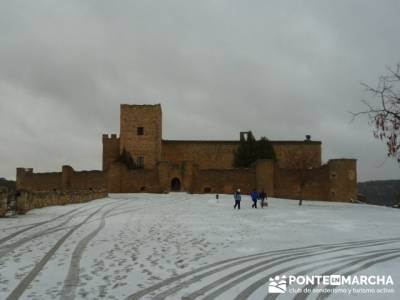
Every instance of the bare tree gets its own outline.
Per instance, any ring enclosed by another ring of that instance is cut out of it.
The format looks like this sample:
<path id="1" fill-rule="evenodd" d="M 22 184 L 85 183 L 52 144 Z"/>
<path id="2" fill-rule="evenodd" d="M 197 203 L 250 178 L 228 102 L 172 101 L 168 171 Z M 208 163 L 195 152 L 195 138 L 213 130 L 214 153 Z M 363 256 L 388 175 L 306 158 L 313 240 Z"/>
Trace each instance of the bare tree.
<path id="1" fill-rule="evenodd" d="M 388 68 L 388 74 L 380 76 L 376 89 L 362 82 L 362 84 L 374 99 L 372 103 L 370 101 L 362 100 L 367 109 L 353 114 L 353 120 L 362 115 L 366 115 L 373 130 L 374 137 L 386 143 L 387 147 L 387 156 L 395 158 L 400 165 L 400 141 L 399 137 L 400 131 L 400 63 L 398 63 L 395 68 Z"/>

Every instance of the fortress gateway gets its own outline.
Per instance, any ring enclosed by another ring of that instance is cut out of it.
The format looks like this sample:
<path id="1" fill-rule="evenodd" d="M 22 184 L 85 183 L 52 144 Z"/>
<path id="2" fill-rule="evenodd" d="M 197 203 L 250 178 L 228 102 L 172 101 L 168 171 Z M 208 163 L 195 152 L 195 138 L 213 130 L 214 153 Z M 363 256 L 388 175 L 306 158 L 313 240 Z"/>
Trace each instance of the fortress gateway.
<path id="1" fill-rule="evenodd" d="M 102 139 L 103 145 L 102 171 L 75 171 L 69 166 L 62 166 L 62 172 L 46 173 L 34 173 L 32 169 L 17 168 L 17 188 L 35 191 L 72 191 L 105 189 L 111 193 L 140 192 L 152 192 L 159 193 L 173 191 L 183 191 L 193 193 L 233 193 L 239 186 L 244 193 L 248 193 L 254 188 L 266 190 L 270 196 L 286 198 L 298 198 L 303 185 L 303 199 L 313 199 L 337 201 L 350 201 L 357 196 L 356 159 L 334 159 L 321 166 L 321 142 L 309 139 L 297 141 L 271 141 L 277 156 L 277 161 L 267 160 L 259 160 L 250 168 L 233 168 L 234 151 L 238 147 L 240 140 L 163 140 L 162 135 L 162 116 L 161 105 L 130 105 L 122 104 L 120 114 L 120 136 L 104 134 Z M 132 157 L 137 168 L 131 168 L 127 162 Z"/>

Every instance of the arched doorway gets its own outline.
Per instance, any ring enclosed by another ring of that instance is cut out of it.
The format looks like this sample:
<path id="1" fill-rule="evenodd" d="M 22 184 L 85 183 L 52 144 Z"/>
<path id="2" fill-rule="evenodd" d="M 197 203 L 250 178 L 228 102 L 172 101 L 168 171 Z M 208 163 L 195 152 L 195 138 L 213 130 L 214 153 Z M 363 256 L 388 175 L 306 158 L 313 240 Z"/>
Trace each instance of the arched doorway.
<path id="1" fill-rule="evenodd" d="M 180 180 L 176 177 L 172 179 L 171 184 L 171 191 L 172 191 L 176 192 L 181 191 L 181 184 Z"/>

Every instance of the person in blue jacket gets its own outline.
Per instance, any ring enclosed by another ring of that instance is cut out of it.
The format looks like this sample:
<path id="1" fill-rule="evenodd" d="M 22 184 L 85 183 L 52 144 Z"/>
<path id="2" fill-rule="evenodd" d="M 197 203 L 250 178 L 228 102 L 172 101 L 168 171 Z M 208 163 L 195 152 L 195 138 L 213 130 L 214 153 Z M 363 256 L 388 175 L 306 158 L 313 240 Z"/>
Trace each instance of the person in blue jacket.
<path id="1" fill-rule="evenodd" d="M 234 208 L 235 210 L 237 206 L 238 210 L 240 210 L 241 194 L 240 189 L 236 189 L 238 190 L 234 193 L 234 197 L 235 203 Z"/>
<path id="2" fill-rule="evenodd" d="M 259 197 L 259 193 L 254 189 L 253 188 L 253 193 L 252 191 L 250 195 L 253 202 L 252 208 L 257 208 L 257 200 Z"/>

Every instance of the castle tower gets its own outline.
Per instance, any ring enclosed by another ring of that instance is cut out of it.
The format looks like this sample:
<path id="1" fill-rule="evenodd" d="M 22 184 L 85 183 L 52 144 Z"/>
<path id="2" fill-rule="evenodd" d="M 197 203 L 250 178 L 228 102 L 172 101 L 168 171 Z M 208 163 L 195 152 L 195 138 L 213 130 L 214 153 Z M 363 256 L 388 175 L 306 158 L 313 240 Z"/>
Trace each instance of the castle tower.
<path id="1" fill-rule="evenodd" d="M 121 153 L 124 149 L 132 155 L 135 161 L 139 166 L 141 165 L 146 169 L 151 169 L 155 167 L 157 161 L 161 160 L 162 118 L 161 104 L 151 105 L 132 105 L 122 104 L 120 114 L 120 151 Z"/>
<path id="2" fill-rule="evenodd" d="M 107 134 L 103 134 L 102 138 L 103 146 L 103 157 L 102 170 L 105 171 L 109 169 L 109 168 L 115 160 L 119 157 L 120 151 L 119 152 L 120 146 L 120 140 L 115 133 L 110 136 Z"/>

